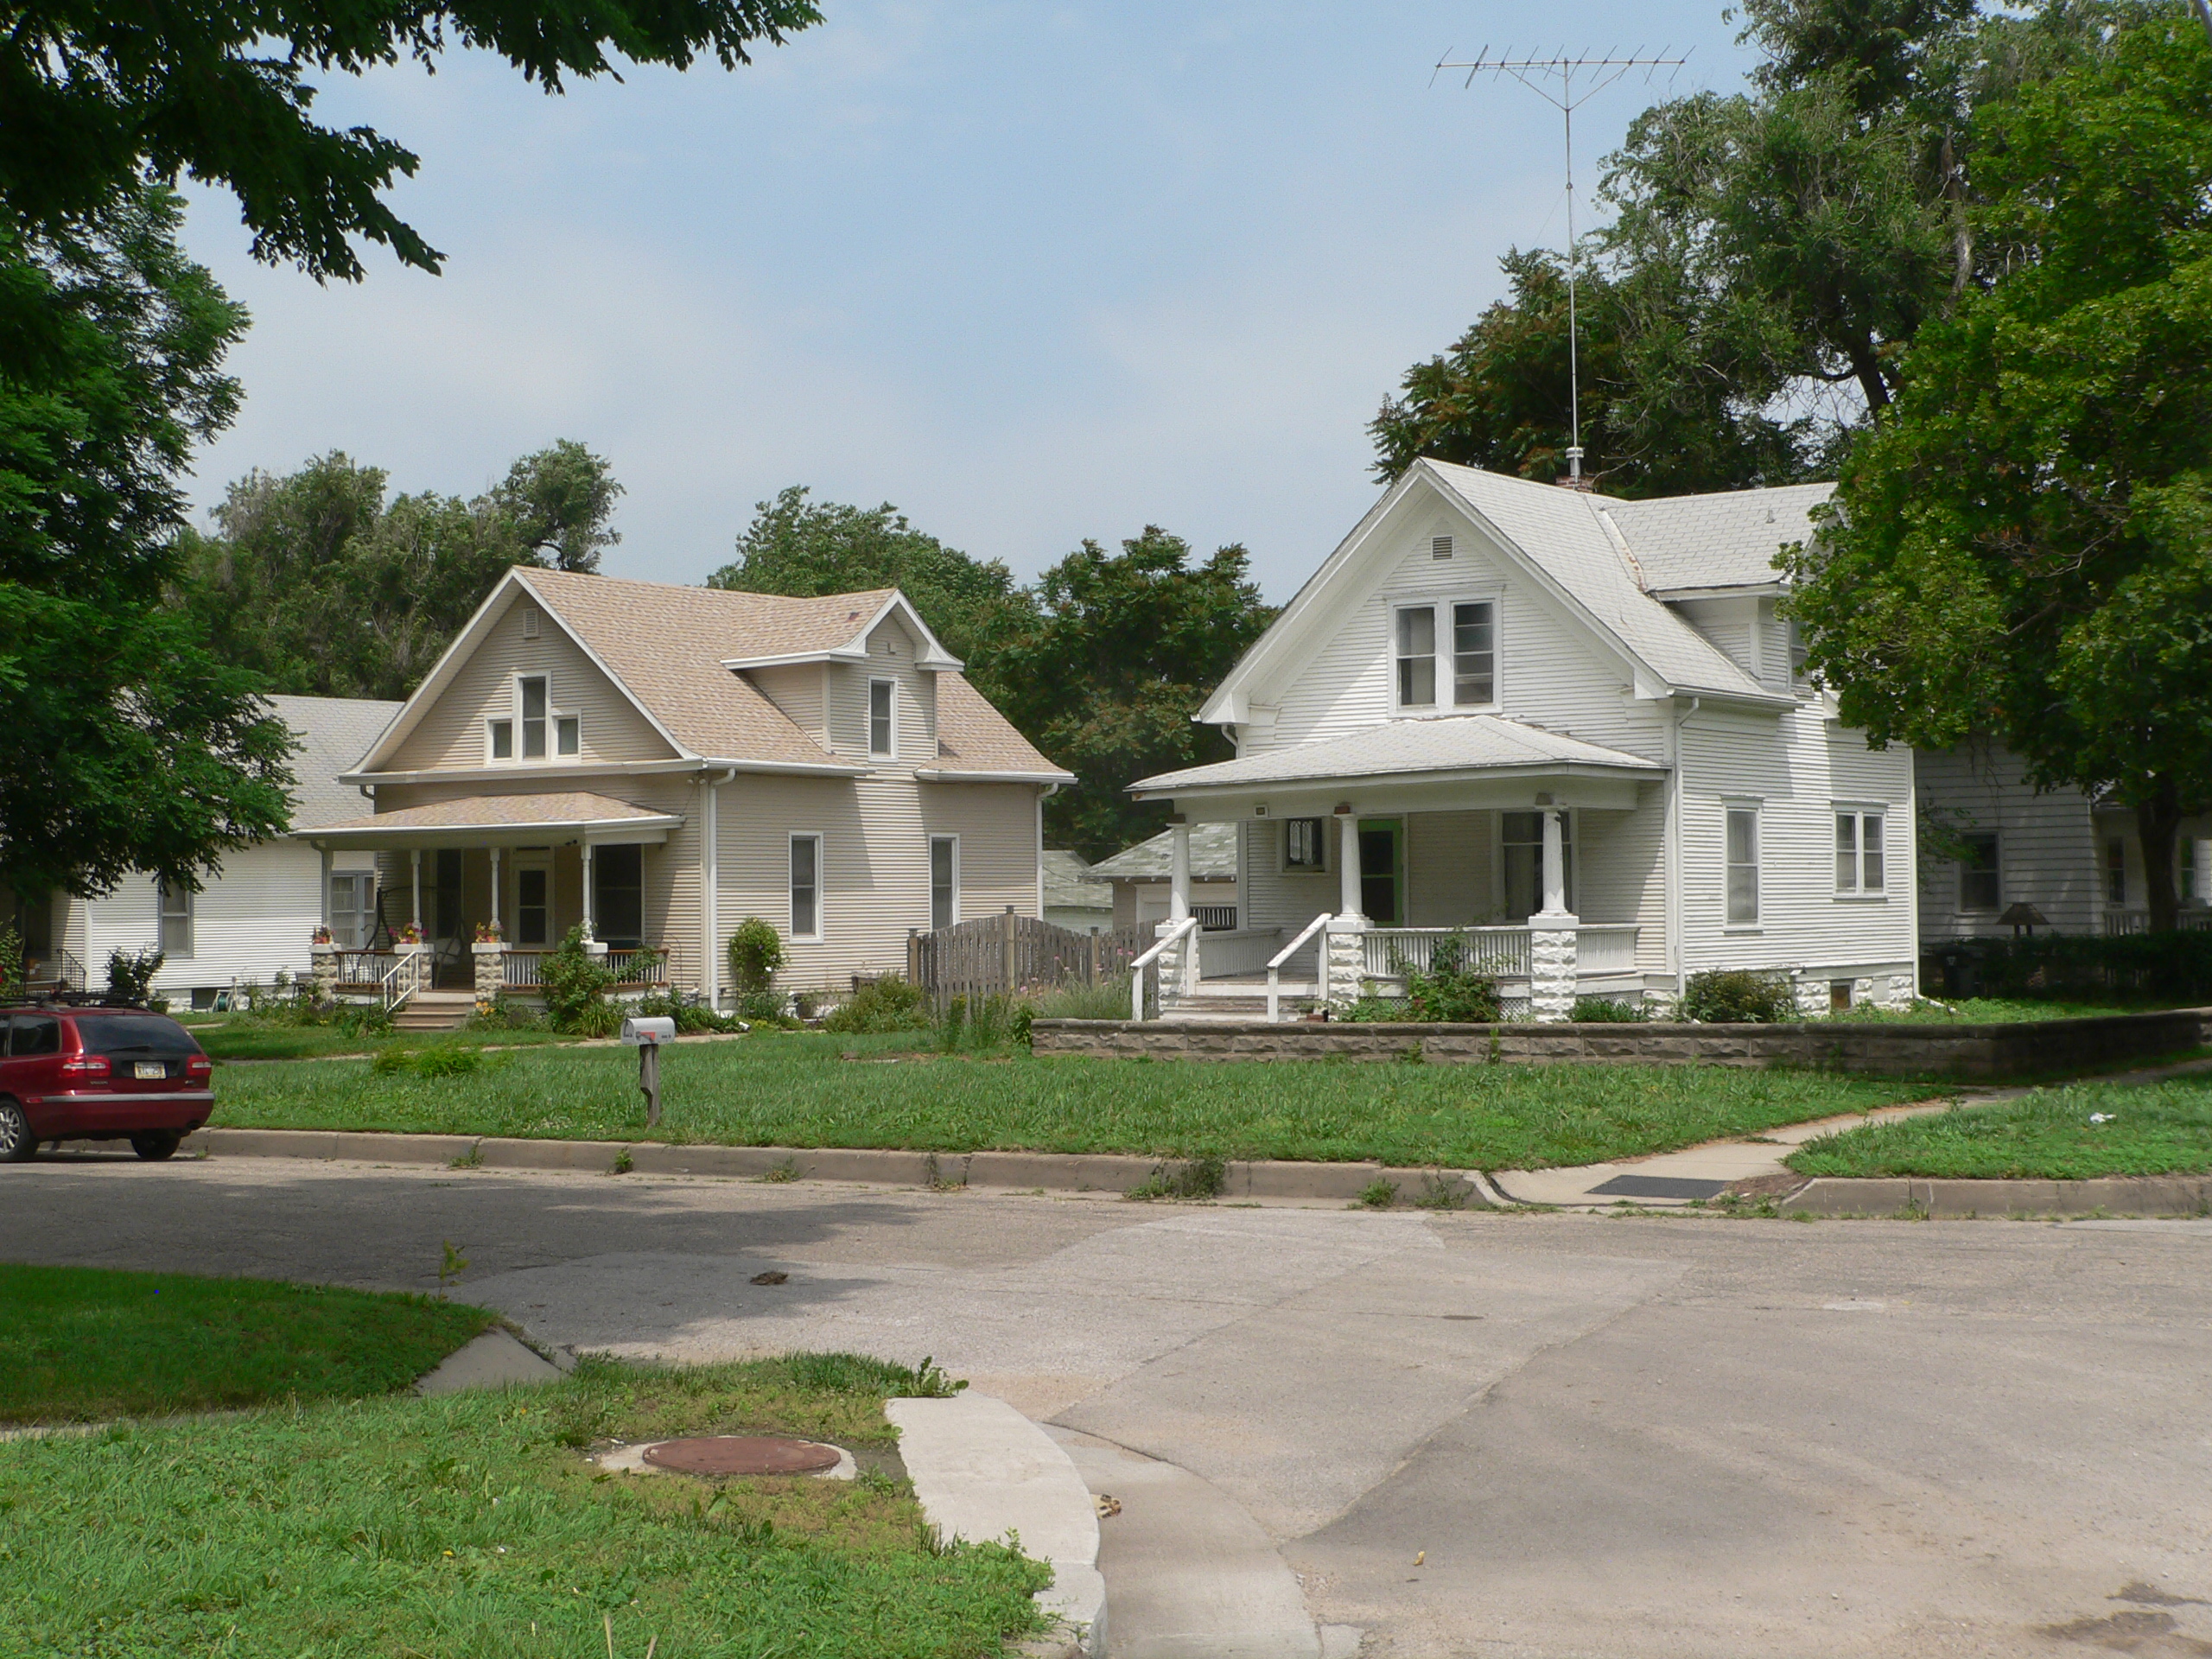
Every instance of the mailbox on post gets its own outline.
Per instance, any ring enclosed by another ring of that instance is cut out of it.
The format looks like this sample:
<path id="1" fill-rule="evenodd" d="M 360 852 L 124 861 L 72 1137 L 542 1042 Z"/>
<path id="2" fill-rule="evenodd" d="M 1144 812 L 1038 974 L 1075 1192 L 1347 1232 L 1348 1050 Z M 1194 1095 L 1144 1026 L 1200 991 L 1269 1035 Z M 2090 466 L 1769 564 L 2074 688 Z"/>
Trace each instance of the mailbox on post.
<path id="1" fill-rule="evenodd" d="M 658 1127 L 661 1109 L 659 1090 L 658 1052 L 660 1043 L 675 1039 L 677 1033 L 675 1020 L 667 1017 L 625 1017 L 620 1034 L 622 1044 L 639 1047 L 639 1087 L 647 1102 L 647 1127 Z"/>

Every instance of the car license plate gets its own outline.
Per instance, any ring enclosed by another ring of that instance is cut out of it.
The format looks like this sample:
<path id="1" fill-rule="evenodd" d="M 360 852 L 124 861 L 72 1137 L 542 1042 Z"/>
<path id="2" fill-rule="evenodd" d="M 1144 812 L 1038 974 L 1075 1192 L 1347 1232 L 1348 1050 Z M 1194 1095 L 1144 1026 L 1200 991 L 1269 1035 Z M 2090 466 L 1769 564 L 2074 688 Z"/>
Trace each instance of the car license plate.
<path id="1" fill-rule="evenodd" d="M 141 1061 L 135 1064 L 134 1076 L 140 1080 L 155 1080 L 165 1078 L 167 1075 L 166 1064 L 157 1061 Z"/>

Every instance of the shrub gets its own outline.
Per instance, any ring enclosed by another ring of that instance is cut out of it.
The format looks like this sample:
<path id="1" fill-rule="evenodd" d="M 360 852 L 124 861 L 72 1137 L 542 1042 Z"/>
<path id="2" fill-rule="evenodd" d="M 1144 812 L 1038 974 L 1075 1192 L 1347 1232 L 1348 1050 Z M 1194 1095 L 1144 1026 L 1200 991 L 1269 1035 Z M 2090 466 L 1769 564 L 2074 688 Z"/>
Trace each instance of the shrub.
<path id="1" fill-rule="evenodd" d="M 1774 971 L 1735 970 L 1708 970 L 1689 976 L 1681 1001 L 1681 1018 L 1701 1023 L 1774 1023 L 1791 1020 L 1796 1010 L 1788 977 Z"/>
<path id="2" fill-rule="evenodd" d="M 640 1017 L 665 1017 L 673 1020 L 679 1033 L 721 1033 L 734 1030 L 737 1023 L 701 1003 L 690 1001 L 672 989 L 648 993 L 636 1001 L 631 1011 Z"/>
<path id="3" fill-rule="evenodd" d="M 2155 1000 L 2179 1005 L 2212 1001 L 2212 930 L 2198 929 L 2117 936 L 2042 934 L 2031 938 L 1976 939 L 1962 946 L 1979 958 L 1982 995 L 2094 1002 L 2115 998 Z"/>
<path id="4" fill-rule="evenodd" d="M 588 950 L 582 925 L 572 928 L 556 949 L 543 958 L 540 969 L 549 1020 L 555 1030 L 567 1033 L 601 1036 L 611 1035 L 619 1027 L 620 1016 L 605 998 L 614 977 L 603 959 Z"/>
<path id="5" fill-rule="evenodd" d="M 24 947 L 21 936 L 12 925 L 0 925 L 0 995 L 20 992 L 25 982 Z"/>
<path id="6" fill-rule="evenodd" d="M 1582 1023 L 1623 1023 L 1643 1022 L 1647 1014 L 1640 1003 L 1605 996 L 1585 995 L 1577 998 L 1571 1014 L 1572 1021 Z"/>
<path id="7" fill-rule="evenodd" d="M 1333 1017 L 1344 1022 L 1405 1022 L 1412 1018 L 1405 998 L 1363 995 Z"/>
<path id="8" fill-rule="evenodd" d="M 739 999 L 738 1012 L 740 1019 L 749 1024 L 783 1027 L 795 1026 L 798 1022 L 785 1014 L 783 997 L 772 991 L 761 990 L 741 995 Z"/>
<path id="9" fill-rule="evenodd" d="M 1419 1022 L 1492 1023 L 1500 1020 L 1501 1005 L 1496 976 L 1472 969 L 1465 963 L 1466 942 L 1457 937 L 1438 938 L 1433 949 L 1430 966 L 1426 972 L 1406 968 L 1408 1017 Z"/>
<path id="10" fill-rule="evenodd" d="M 930 1022 L 923 1008 L 921 990 L 899 977 L 887 977 L 867 982 L 824 1019 L 823 1029 L 845 1033 L 889 1032 L 926 1029 Z"/>
<path id="11" fill-rule="evenodd" d="M 158 950 L 148 950 L 128 955 L 119 950 L 111 952 L 107 968 L 110 990 L 112 995 L 137 1001 L 147 1001 L 151 984 L 165 962 L 165 954 Z"/>
<path id="12" fill-rule="evenodd" d="M 1045 993 L 1030 1004 L 1034 1018 L 1069 1020 L 1127 1020 L 1131 1007 L 1130 978 L 1127 974 L 1089 986 L 1069 984 Z"/>
<path id="13" fill-rule="evenodd" d="M 734 986 L 741 997 L 767 993 L 785 961 L 782 940 L 773 925 L 759 918 L 748 916 L 739 924 L 728 945 L 728 962 Z"/>

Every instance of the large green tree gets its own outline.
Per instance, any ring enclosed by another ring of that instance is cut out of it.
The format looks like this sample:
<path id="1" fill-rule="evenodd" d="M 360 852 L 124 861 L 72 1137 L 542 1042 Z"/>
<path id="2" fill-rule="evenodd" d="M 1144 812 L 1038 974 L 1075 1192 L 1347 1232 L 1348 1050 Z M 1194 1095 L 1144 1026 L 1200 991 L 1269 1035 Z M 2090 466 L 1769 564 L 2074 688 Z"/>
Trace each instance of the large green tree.
<path id="1" fill-rule="evenodd" d="M 264 674 L 275 690 L 308 695 L 400 698 L 408 695 L 508 569 L 519 563 L 586 572 L 596 570 L 601 550 L 620 538 L 607 524 L 621 489 L 607 462 L 578 442 L 566 440 L 515 462 L 503 482 L 472 500 L 427 493 L 386 499 L 387 474 L 334 452 L 284 477 L 256 473 L 232 485 L 215 514 L 217 534 L 184 537 L 185 563 L 174 592 L 179 607 L 196 619 L 225 658 Z"/>
<path id="2" fill-rule="evenodd" d="M 1838 690 L 1844 717 L 1881 740 L 1942 747 L 1986 732 L 2023 755 L 2037 784 L 2101 790 L 2136 813 L 2154 926 L 2173 925 L 2175 830 L 2183 815 L 2212 808 L 2212 51 L 2185 7 L 2144 9 L 2099 54 L 1978 115 L 1976 241 L 1994 271 L 1967 289 L 1952 315 L 1926 322 L 1904 360 L 1891 412 L 1853 451 L 1821 543 L 1796 556 L 1794 611 L 1807 631 L 1810 665 Z"/>
<path id="3" fill-rule="evenodd" d="M 979 561 L 915 527 L 888 502 L 872 509 L 812 499 L 806 486 L 792 486 L 756 506 L 755 518 L 736 541 L 736 559 L 708 576 L 708 587 L 804 596 L 897 587 L 912 601 L 928 626 L 954 654 L 969 661 L 974 677 L 987 682 L 986 642 L 1027 607 L 1003 562 Z"/>
<path id="4" fill-rule="evenodd" d="M 1241 545 L 1223 546 L 1204 562 L 1193 562 L 1187 542 L 1149 525 L 1113 553 L 1090 540 L 1045 571 L 1034 587 L 1034 619 L 991 644 L 986 683 L 1005 713 L 1046 754 L 1078 777 L 1046 804 L 1046 831 L 1052 842 L 1097 859 L 1154 832 L 1165 823 L 1165 804 L 1131 801 L 1127 786 L 1146 775 L 1231 757 L 1233 752 L 1220 731 L 1192 721 L 1198 707 L 1274 617 L 1249 575 L 1249 556 Z"/>
<path id="5" fill-rule="evenodd" d="M 0 219 L 0 332 L 12 348 L 0 359 L 0 705 L 6 708 L 10 738 L 0 772 L 0 877 L 21 894 L 58 888 L 92 895 L 138 869 L 189 885 L 223 854 L 285 824 L 289 733 L 255 701 L 253 677 L 212 652 L 188 620 L 161 609 L 161 590 L 175 569 L 169 533 L 183 515 L 180 481 L 194 443 L 229 420 L 239 391 L 220 365 L 245 315 L 175 245 L 180 202 L 156 188 L 120 200 L 64 235 L 30 234 Z"/>

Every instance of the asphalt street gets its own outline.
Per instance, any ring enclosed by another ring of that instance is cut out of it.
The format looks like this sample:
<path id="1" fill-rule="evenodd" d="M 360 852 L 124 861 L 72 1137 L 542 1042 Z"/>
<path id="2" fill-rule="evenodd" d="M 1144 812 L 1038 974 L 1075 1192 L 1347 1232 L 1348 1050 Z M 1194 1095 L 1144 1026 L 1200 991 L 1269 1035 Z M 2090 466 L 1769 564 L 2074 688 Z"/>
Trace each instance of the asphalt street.
<path id="1" fill-rule="evenodd" d="M 1090 1446 L 1125 1448 L 1193 1475 L 1243 1511 L 1295 1572 L 1317 1624 L 1363 1630 L 1371 1656 L 2137 1655 L 2212 1656 L 2212 1222 L 1776 1222 L 1137 1205 L 1116 1199 L 584 1174 L 408 1169 L 251 1159 L 155 1166 L 90 1155 L 0 1169 L 0 1257 L 432 1289 L 448 1241 L 469 1261 L 459 1294 L 502 1309 L 544 1344 L 684 1360 L 828 1347 L 938 1362 Z"/>

